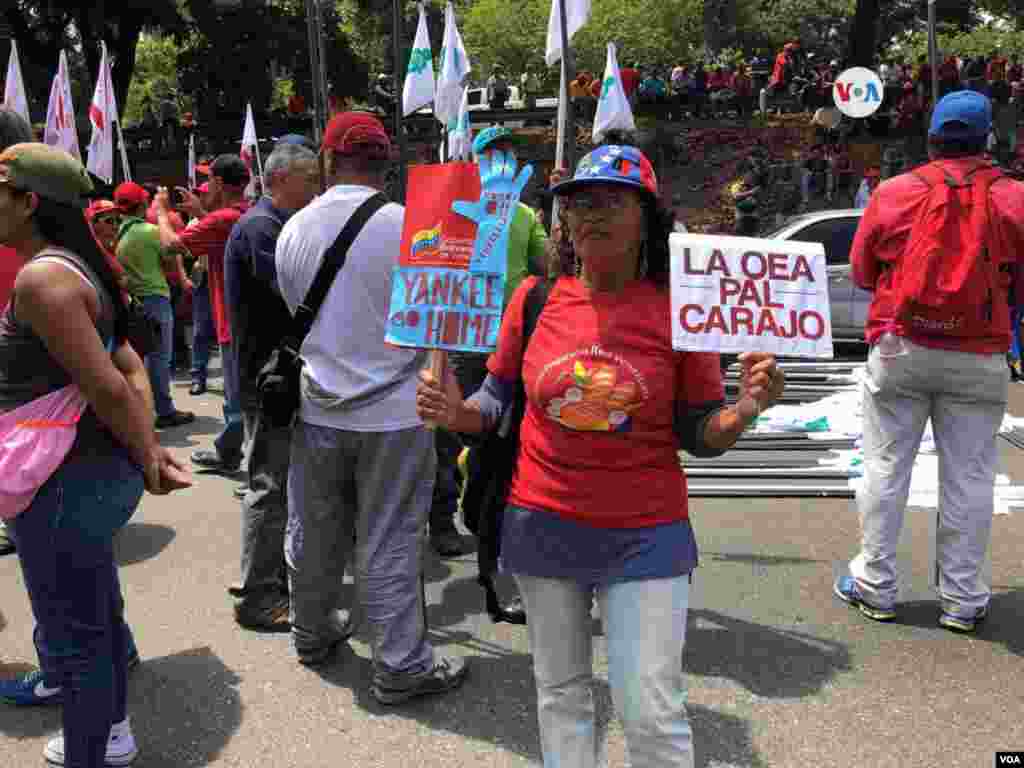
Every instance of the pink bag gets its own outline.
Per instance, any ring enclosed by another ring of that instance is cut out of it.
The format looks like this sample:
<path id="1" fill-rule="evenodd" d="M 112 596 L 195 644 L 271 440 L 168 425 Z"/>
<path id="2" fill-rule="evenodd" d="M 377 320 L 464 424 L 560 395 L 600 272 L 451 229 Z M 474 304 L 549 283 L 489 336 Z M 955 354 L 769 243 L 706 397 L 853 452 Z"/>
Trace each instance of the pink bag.
<path id="1" fill-rule="evenodd" d="M 31 504 L 39 490 L 62 464 L 74 444 L 77 433 L 77 426 L 87 403 L 77 386 L 69 385 L 61 389 L 32 401 L 12 411 L 0 415 L 0 518 L 7 520 L 14 518 Z"/>

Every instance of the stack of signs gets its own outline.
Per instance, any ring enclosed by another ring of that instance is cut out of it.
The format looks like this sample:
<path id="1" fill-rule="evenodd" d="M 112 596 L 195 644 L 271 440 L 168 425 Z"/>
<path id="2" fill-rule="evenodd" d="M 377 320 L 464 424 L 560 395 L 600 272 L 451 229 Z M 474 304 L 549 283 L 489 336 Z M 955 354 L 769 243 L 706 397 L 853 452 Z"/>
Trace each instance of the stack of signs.
<path id="1" fill-rule="evenodd" d="M 833 356 L 832 336 L 825 254 L 822 244 L 704 235 L 674 234 L 670 236 L 673 348 L 682 351 L 702 351 L 726 353 L 765 352 L 781 356 L 828 358 Z"/>
<path id="2" fill-rule="evenodd" d="M 496 347 L 505 295 L 508 237 L 521 192 L 533 169 L 526 165 L 517 177 L 514 157 L 500 152 L 488 152 L 480 157 L 480 165 L 459 162 L 410 168 L 406 210 L 399 266 L 394 273 L 386 341 L 397 346 L 450 351 L 489 352 Z"/>

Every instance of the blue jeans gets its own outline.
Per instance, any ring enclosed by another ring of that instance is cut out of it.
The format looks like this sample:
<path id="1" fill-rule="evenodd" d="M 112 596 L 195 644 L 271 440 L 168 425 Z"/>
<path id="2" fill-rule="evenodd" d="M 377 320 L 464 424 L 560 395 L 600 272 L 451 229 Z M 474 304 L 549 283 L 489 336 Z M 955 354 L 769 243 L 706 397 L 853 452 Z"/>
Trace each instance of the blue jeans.
<path id="1" fill-rule="evenodd" d="M 597 593 L 607 643 L 608 677 L 613 701 L 623 725 L 632 768 L 692 768 L 694 764 L 693 738 L 685 707 L 686 689 L 681 659 L 684 646 L 690 587 L 689 575 L 675 578 L 624 582 L 600 588 Z M 569 580 L 539 578 L 515 574 L 529 620 L 528 627 L 534 664 L 544 768 L 596 768 L 606 764 L 603 734 L 598 733 L 593 692 L 593 650 L 591 610 L 594 588 Z"/>
<path id="2" fill-rule="evenodd" d="M 143 494 L 143 478 L 137 467 L 127 458 L 106 457 L 73 460 L 61 467 L 42 487 L 32 504 L 13 522 L 23 574 L 37 626 L 34 639 L 48 685 L 63 687 L 63 716 L 66 768 L 102 768 L 111 725 L 126 718 L 126 631 L 124 627 L 122 602 L 113 549 L 113 536 L 129 520 Z"/>
<path id="3" fill-rule="evenodd" d="M 239 363 L 235 345 L 225 344 L 220 346 L 224 379 L 225 401 L 223 408 L 225 426 L 214 442 L 218 454 L 224 462 L 233 462 L 242 458 L 244 437 L 244 422 L 242 414 L 239 374 Z"/>
<path id="4" fill-rule="evenodd" d="M 214 326 L 210 293 L 207 274 L 204 272 L 199 280 L 194 283 L 193 298 L 193 338 L 191 376 L 193 381 L 206 382 L 208 366 L 212 348 L 216 341 L 216 334 Z"/>
<path id="5" fill-rule="evenodd" d="M 156 349 L 146 356 L 145 363 L 154 397 L 156 416 L 166 416 L 174 413 L 175 409 L 170 392 L 170 367 L 173 348 L 173 310 L 169 298 L 158 296 L 147 296 L 142 299 L 143 313 L 158 328 Z"/>

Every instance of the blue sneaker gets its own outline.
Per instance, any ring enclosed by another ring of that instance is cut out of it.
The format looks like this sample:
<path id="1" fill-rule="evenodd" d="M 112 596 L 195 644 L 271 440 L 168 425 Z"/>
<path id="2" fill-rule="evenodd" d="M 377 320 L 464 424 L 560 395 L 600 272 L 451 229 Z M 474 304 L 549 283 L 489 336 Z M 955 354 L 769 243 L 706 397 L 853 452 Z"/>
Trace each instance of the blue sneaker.
<path id="1" fill-rule="evenodd" d="M 37 669 L 18 679 L 0 680 L 0 701 L 15 706 L 26 706 L 57 705 L 62 703 L 62 687 L 47 687 L 42 670 Z M 127 661 L 127 667 L 129 671 L 139 665 L 141 660 L 133 641 Z"/>
<path id="2" fill-rule="evenodd" d="M 0 700 L 15 706 L 27 706 L 56 705 L 62 702 L 62 687 L 49 688 L 46 684 L 42 670 L 36 670 L 19 679 L 12 679 L 0 681 Z"/>
<path id="3" fill-rule="evenodd" d="M 872 605 L 863 599 L 860 593 L 855 580 L 852 576 L 847 575 L 841 577 L 834 583 L 833 592 L 839 599 L 857 608 L 866 617 L 879 622 L 893 621 L 898 615 L 893 608 L 883 608 Z"/>
<path id="4" fill-rule="evenodd" d="M 986 619 L 988 614 L 988 606 L 976 609 L 974 616 L 968 618 L 951 613 L 943 609 L 940 614 L 938 621 L 939 626 L 960 633 L 973 633 L 977 629 L 978 625 Z"/>

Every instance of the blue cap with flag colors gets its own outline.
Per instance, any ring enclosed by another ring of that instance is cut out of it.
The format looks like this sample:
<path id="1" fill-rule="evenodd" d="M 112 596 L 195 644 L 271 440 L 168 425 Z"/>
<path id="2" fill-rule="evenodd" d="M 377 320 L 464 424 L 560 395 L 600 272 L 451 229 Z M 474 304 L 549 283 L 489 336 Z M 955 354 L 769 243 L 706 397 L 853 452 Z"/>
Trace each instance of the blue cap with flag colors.
<path id="1" fill-rule="evenodd" d="M 990 100 L 982 94 L 975 91 L 964 90 L 951 93 L 942 98 L 937 104 L 933 114 L 928 135 L 941 139 L 982 139 L 988 137 L 992 126 L 992 106 Z"/>
<path id="2" fill-rule="evenodd" d="M 658 194 L 658 180 L 651 164 L 644 154 L 637 148 L 629 146 L 603 146 L 592 151 L 579 161 L 573 178 L 562 182 L 554 186 L 551 191 L 555 194 L 562 195 L 569 194 L 579 187 L 587 184 L 608 183 L 630 186 L 643 190 L 656 198 Z"/>
<path id="3" fill-rule="evenodd" d="M 474 140 L 472 149 L 474 154 L 479 155 L 486 151 L 489 146 L 500 140 L 516 142 L 520 142 L 521 138 L 516 135 L 512 129 L 501 126 L 493 126 L 478 133 Z"/>

